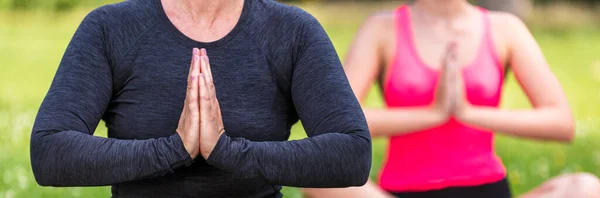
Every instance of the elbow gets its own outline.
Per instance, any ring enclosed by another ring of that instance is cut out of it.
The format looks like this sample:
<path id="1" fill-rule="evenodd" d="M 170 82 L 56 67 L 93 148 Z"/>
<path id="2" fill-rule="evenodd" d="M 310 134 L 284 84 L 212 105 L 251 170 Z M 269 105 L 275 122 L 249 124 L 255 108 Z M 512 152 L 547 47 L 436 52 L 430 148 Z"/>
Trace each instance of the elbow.
<path id="1" fill-rule="evenodd" d="M 41 186 L 58 186 L 58 180 L 49 168 L 44 165 L 44 161 L 41 157 L 37 155 L 32 153 L 31 158 L 31 162 L 32 170 L 36 183 Z"/>
<path id="2" fill-rule="evenodd" d="M 38 185 L 46 187 L 50 187 L 59 186 L 57 185 L 58 183 L 56 178 L 55 178 L 50 174 L 42 168 L 38 167 L 37 166 L 32 164 L 32 167 L 35 180 Z"/>
<path id="3" fill-rule="evenodd" d="M 548 132 L 550 136 L 552 140 L 560 142 L 569 144 L 573 142 L 575 138 L 576 125 L 573 117 L 568 110 L 561 109 L 553 115 L 553 119 L 548 121 L 549 124 L 543 129 Z"/>
<path id="4" fill-rule="evenodd" d="M 543 111 L 544 116 L 542 116 L 546 118 L 544 127 L 538 128 L 539 132 L 543 133 L 545 138 L 540 138 L 543 139 L 569 144 L 573 142 L 575 138 L 575 134 L 576 128 L 575 120 L 569 108 L 565 105 L 566 106 L 557 106 L 553 108 Z"/>
<path id="5" fill-rule="evenodd" d="M 370 168 L 371 166 L 370 153 L 368 157 L 370 160 L 366 161 L 357 162 L 357 164 L 356 168 L 352 169 L 348 169 L 347 176 L 348 174 L 350 179 L 349 179 L 345 181 L 340 185 L 338 186 L 345 187 L 359 187 L 365 185 L 369 178 L 370 174 Z"/>
<path id="6" fill-rule="evenodd" d="M 49 158 L 47 155 L 48 148 L 46 148 L 44 142 L 42 141 L 43 137 L 38 134 L 34 133 L 31 138 L 30 145 L 30 159 L 32 171 L 36 182 L 41 186 L 59 186 L 57 177 L 59 174 L 52 170 L 53 165 L 49 164 Z"/>
<path id="7" fill-rule="evenodd" d="M 558 134 L 561 134 L 559 138 L 560 138 L 559 141 L 566 143 L 571 143 L 574 141 L 575 137 L 576 127 L 574 119 L 570 118 L 571 119 L 566 119 L 562 122 L 560 122 L 561 124 L 561 126 L 557 127 L 558 131 Z"/>
<path id="8" fill-rule="evenodd" d="M 564 132 L 565 134 L 563 138 L 562 137 L 562 142 L 571 144 L 571 142 L 572 144 L 575 138 L 575 129 L 570 129 Z"/>
<path id="9" fill-rule="evenodd" d="M 364 165 L 369 167 L 369 168 L 358 170 L 358 172 L 356 172 L 356 175 L 354 179 L 348 183 L 348 186 L 351 187 L 357 187 L 362 186 L 366 184 L 369 178 L 370 172 L 370 164 L 371 164 L 370 162 L 367 164 Z"/>
<path id="10" fill-rule="evenodd" d="M 348 180 L 347 186 L 361 186 L 365 185 L 369 178 L 372 162 L 372 144 L 371 140 L 369 136 L 365 137 L 358 138 L 360 139 L 356 144 L 357 152 L 355 152 L 356 158 L 356 166 L 354 166 L 353 170 L 349 170 L 349 173 L 353 175 L 349 181 Z M 368 129 L 365 134 L 369 134 Z"/>

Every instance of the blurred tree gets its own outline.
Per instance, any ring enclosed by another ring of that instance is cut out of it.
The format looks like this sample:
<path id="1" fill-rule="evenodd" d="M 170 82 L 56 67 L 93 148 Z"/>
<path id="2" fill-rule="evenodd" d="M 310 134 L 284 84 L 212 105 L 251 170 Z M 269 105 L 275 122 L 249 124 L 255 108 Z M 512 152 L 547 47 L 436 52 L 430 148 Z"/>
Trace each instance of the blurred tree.
<path id="1" fill-rule="evenodd" d="M 74 8 L 80 4 L 81 0 L 8 0 L 8 5 L 10 9 L 33 9 L 37 8 L 48 9 L 52 9 L 56 11 L 63 11 L 68 10 Z M 91 0 L 86 0 L 89 1 Z"/>
<path id="2" fill-rule="evenodd" d="M 58 11 L 62 11 L 71 9 L 78 5 L 81 2 L 78 0 L 56 0 L 54 4 L 54 9 Z"/>

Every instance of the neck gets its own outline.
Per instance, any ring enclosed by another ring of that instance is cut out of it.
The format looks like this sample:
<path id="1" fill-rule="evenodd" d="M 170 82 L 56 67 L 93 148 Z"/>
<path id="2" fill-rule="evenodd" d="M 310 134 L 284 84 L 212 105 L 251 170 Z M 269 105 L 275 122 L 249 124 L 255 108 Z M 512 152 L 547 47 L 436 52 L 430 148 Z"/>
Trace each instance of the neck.
<path id="1" fill-rule="evenodd" d="M 163 5 L 168 5 L 172 8 L 179 11 L 178 15 L 189 20 L 200 22 L 204 21 L 205 22 L 215 21 L 216 18 L 230 15 L 243 6 L 243 0 L 180 0 L 176 1 L 162 0 Z"/>
<path id="2" fill-rule="evenodd" d="M 457 18 L 461 15 L 463 15 L 469 7 L 471 5 L 465 0 L 416 0 L 413 5 L 414 8 L 423 12 L 432 17 L 448 19 Z"/>

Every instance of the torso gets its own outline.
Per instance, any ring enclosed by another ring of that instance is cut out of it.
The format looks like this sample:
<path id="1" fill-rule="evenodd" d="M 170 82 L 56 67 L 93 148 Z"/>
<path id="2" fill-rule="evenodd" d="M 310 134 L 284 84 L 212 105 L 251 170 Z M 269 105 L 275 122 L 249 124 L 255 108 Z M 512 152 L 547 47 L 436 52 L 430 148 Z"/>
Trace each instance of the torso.
<path id="1" fill-rule="evenodd" d="M 108 137 L 127 140 L 136 139 L 140 140 L 170 136 L 174 133 L 183 107 L 192 52 L 193 47 L 207 49 L 222 114 L 224 124 L 227 129 L 227 135 L 233 138 L 240 137 L 253 141 L 285 141 L 289 138 L 291 125 L 298 120 L 294 107 L 289 97 L 279 89 L 272 70 L 273 66 L 292 67 L 291 56 L 276 56 L 280 54 L 292 54 L 295 39 L 285 37 L 280 40 L 269 40 L 269 35 L 286 35 L 280 31 L 296 30 L 300 22 L 292 20 L 297 11 L 288 8 L 271 1 L 245 1 L 239 20 L 230 20 L 230 31 L 221 30 L 198 36 L 192 27 L 176 19 L 171 22 L 168 9 L 162 9 L 161 0 L 153 0 L 153 6 L 134 1 L 128 1 L 109 7 L 112 13 L 106 17 L 123 17 L 116 24 L 107 24 L 114 28 L 106 30 L 107 37 L 113 42 L 109 43 L 113 82 L 113 96 L 103 117 L 108 129 Z M 172 174 L 145 180 L 127 182 L 113 185 L 113 197 L 171 196 L 180 197 L 196 197 L 200 195 L 211 197 L 280 197 L 279 186 L 270 184 L 261 179 L 248 179 L 236 178 L 230 173 L 209 165 L 201 158 L 197 158 L 194 164 L 188 167 L 178 169 Z M 276 24 L 260 17 L 279 17 L 286 24 Z M 136 16 L 148 16 L 144 18 L 127 18 L 129 12 L 147 12 Z M 261 6 L 270 9 L 257 9 Z M 287 35 L 296 38 L 292 33 Z"/>
<path id="2" fill-rule="evenodd" d="M 413 30 L 415 37 L 415 41 L 417 49 L 422 60 L 426 60 L 427 65 L 440 69 L 440 61 L 435 62 L 434 60 L 442 60 L 444 46 L 440 46 L 439 43 L 448 43 L 449 39 L 442 40 L 438 38 L 436 43 L 431 43 L 427 41 L 437 36 L 425 36 L 420 34 L 429 32 L 425 29 L 419 29 L 419 27 L 414 27 Z M 492 11 L 488 11 L 488 16 L 490 20 L 492 35 L 497 55 L 502 67 L 507 67 L 509 51 L 505 35 L 504 25 L 502 21 L 503 13 Z M 396 42 L 397 30 L 394 28 L 380 28 L 378 38 L 380 38 L 379 44 L 383 51 L 381 58 L 383 59 L 384 65 L 381 65 L 382 70 L 381 74 L 385 74 L 389 70 L 398 47 Z M 460 53 L 473 55 L 468 57 L 462 56 L 460 65 L 464 65 L 468 60 L 473 61 L 475 52 L 473 51 L 479 47 L 472 44 L 479 44 L 482 34 L 482 25 L 475 22 L 470 30 L 474 30 L 468 35 L 476 34 L 476 38 L 464 38 L 460 41 L 469 41 L 470 45 L 460 45 L 461 49 L 459 49 Z M 396 27 L 395 13 L 392 11 L 378 13 L 378 18 L 384 27 Z M 430 45 L 425 46 L 421 43 L 426 43 Z M 479 18 L 475 21 L 480 22 Z M 468 53 L 464 51 L 469 51 Z"/>
<path id="3" fill-rule="evenodd" d="M 447 123 L 433 128 L 402 135 L 391 137 L 386 162 L 380 177 L 380 184 L 383 189 L 394 192 L 434 190 L 447 187 L 479 185 L 498 181 L 505 177 L 505 170 L 493 148 L 493 135 L 490 131 L 467 126 L 451 118 Z M 385 14 L 381 19 L 388 24 L 386 29 L 379 38 L 386 38 L 381 43 L 384 54 L 381 79 L 385 101 L 389 107 L 424 106 L 430 105 L 433 99 L 445 46 L 453 36 L 440 34 L 441 31 L 419 24 L 418 18 L 412 16 L 408 6 L 402 6 L 392 13 Z M 507 50 L 503 40 L 497 35 L 502 35 L 497 29 L 494 14 L 483 12 L 475 7 L 471 16 L 464 22 L 468 28 L 459 39 L 459 62 L 465 82 L 467 99 L 474 104 L 494 107 L 498 106 L 504 77 L 503 73 Z"/>

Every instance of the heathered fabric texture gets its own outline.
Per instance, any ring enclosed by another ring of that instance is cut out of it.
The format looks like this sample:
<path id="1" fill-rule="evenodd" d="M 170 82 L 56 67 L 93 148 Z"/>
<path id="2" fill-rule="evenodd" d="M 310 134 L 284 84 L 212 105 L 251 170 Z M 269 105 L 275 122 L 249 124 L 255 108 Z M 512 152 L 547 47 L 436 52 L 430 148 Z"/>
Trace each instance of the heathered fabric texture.
<path id="1" fill-rule="evenodd" d="M 113 197 L 280 197 L 280 185 L 304 187 L 343 187 L 363 184 L 368 177 L 371 161 L 371 141 L 365 118 L 347 80 L 333 46 L 322 27 L 314 17 L 298 8 L 266 0 L 246 0 L 240 20 L 233 30 L 222 39 L 209 43 L 196 42 L 179 32 L 166 16 L 159 0 L 132 0 L 100 7 L 87 15 L 75 33 L 66 51 L 50 88 L 41 106 L 34 125 L 31 140 L 31 163 L 37 182 L 45 186 L 91 186 L 112 185 Z M 184 104 L 191 53 L 193 47 L 206 48 L 210 59 L 226 132 L 219 140 L 208 160 L 199 157 L 192 161 L 175 131 Z M 291 127 L 299 118 L 302 122 L 309 138 L 287 142 Z M 105 120 L 109 138 L 92 136 L 100 120 Z"/>

